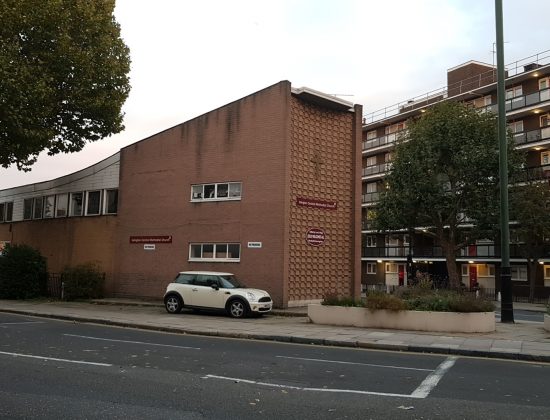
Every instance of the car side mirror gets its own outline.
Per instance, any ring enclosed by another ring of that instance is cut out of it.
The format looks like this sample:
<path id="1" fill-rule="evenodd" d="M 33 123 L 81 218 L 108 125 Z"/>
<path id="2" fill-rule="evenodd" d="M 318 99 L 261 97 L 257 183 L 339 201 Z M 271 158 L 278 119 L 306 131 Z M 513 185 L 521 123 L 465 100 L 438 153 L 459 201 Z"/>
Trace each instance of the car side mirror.
<path id="1" fill-rule="evenodd" d="M 217 290 L 219 290 L 219 285 L 215 283 L 214 283 L 211 285 L 212 289 Z"/>

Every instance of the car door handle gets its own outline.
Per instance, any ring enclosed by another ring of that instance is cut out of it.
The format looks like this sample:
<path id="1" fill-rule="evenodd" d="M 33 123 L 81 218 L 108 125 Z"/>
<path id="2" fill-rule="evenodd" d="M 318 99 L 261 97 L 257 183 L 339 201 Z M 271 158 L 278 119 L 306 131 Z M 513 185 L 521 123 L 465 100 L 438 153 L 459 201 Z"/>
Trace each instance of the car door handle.
<path id="1" fill-rule="evenodd" d="M 194 288 L 193 287 L 192 291 L 198 291 L 198 289 Z"/>
<path id="2" fill-rule="evenodd" d="M 228 292 L 226 292 L 224 293 L 230 295 L 232 293 Z"/>

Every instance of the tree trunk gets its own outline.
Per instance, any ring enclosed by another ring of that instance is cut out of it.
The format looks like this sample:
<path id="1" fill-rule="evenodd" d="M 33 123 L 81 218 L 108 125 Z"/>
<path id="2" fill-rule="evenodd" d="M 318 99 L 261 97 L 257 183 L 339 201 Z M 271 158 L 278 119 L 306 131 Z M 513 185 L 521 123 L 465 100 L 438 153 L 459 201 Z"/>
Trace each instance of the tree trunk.
<path id="1" fill-rule="evenodd" d="M 442 242 L 442 249 L 445 256 L 449 280 L 449 284 L 450 288 L 455 289 L 459 289 L 461 284 L 460 278 L 458 272 L 456 262 L 455 247 L 452 243 Z"/>
<path id="2" fill-rule="evenodd" d="M 529 302 L 532 303 L 534 302 L 535 286 L 538 263 L 539 262 L 535 259 L 528 259 L 527 268 L 528 266 L 528 271 L 529 293 Z"/>

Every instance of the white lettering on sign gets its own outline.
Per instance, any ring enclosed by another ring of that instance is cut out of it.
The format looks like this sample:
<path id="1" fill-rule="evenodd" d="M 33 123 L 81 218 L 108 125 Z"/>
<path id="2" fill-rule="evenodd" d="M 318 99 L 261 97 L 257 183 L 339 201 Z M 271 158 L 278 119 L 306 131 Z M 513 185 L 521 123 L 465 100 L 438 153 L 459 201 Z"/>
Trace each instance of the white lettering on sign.
<path id="1" fill-rule="evenodd" d="M 156 249 L 156 245 L 154 244 L 144 244 L 144 250 L 148 250 L 149 251 L 154 250 Z"/>
<path id="2" fill-rule="evenodd" d="M 307 231 L 306 236 L 306 241 L 309 245 L 314 246 L 318 246 L 322 245 L 325 241 L 326 238 L 325 233 L 322 229 L 316 228 L 312 228 Z"/>
<path id="3" fill-rule="evenodd" d="M 248 248 L 262 248 L 262 242 L 248 242 Z"/>

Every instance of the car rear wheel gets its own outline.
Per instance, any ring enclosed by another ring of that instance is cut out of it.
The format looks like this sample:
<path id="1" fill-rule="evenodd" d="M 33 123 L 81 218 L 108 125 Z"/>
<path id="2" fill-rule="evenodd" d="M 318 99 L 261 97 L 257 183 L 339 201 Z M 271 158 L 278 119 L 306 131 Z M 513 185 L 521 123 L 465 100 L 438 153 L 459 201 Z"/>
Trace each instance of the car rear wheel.
<path id="1" fill-rule="evenodd" d="M 180 297 L 176 295 L 170 295 L 165 298 L 165 307 L 168 313 L 172 313 L 175 314 L 180 313 L 183 306 L 183 303 Z"/>
<path id="2" fill-rule="evenodd" d="M 243 318 L 247 316 L 248 312 L 248 307 L 246 303 L 241 299 L 234 299 L 229 303 L 228 308 L 228 312 L 231 317 L 236 318 Z"/>

